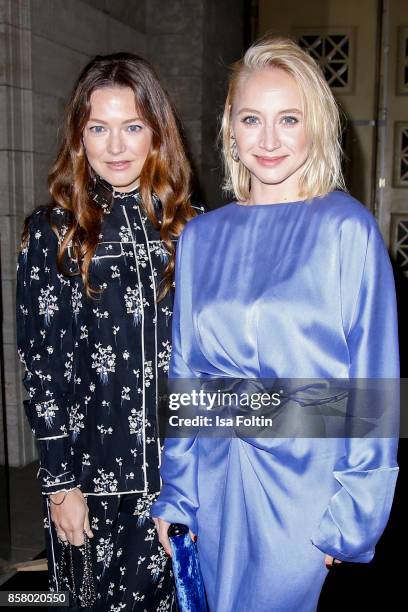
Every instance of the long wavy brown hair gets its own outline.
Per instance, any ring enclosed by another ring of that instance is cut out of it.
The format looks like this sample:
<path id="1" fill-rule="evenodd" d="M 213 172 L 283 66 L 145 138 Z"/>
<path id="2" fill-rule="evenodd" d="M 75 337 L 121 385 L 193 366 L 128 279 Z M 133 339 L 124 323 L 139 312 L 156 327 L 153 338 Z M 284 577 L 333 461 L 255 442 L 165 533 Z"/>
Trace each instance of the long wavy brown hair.
<path id="1" fill-rule="evenodd" d="M 97 56 L 84 68 L 77 81 L 67 107 L 63 129 L 63 142 L 55 162 L 48 175 L 49 188 L 52 198 L 50 210 L 57 204 L 68 212 L 68 230 L 60 239 L 60 246 L 57 258 L 57 264 L 60 272 L 69 275 L 63 264 L 69 245 L 78 264 L 78 273 L 82 278 L 85 292 L 90 297 L 97 292 L 89 284 L 89 267 L 97 245 L 104 213 L 102 209 L 90 196 L 93 174 L 86 157 L 82 141 L 82 134 L 91 112 L 90 98 L 94 90 L 105 87 L 130 87 L 134 93 L 138 112 L 152 130 L 152 145 L 141 172 L 139 190 L 146 214 L 160 234 L 169 254 L 169 259 L 161 281 L 159 299 L 163 298 L 172 286 L 175 266 L 175 250 L 172 239 L 180 234 L 184 226 L 195 214 L 190 202 L 191 172 L 178 126 L 176 115 L 169 98 L 160 83 L 152 67 L 141 57 L 127 52 L 103 56 Z M 152 195 L 153 191 L 159 197 L 162 206 L 161 219 L 156 216 Z M 23 243 L 28 234 L 27 224 L 23 233 Z M 54 231 L 58 234 L 58 228 L 53 227 Z"/>

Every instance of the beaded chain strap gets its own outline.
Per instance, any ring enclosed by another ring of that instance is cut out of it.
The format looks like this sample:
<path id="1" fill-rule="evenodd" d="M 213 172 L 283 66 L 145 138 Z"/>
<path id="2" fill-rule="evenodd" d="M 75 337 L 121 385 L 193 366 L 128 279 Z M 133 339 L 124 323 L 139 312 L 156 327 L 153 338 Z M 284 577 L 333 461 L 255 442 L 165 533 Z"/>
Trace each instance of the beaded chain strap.
<path id="1" fill-rule="evenodd" d="M 72 552 L 72 546 L 70 543 L 61 541 L 61 556 L 58 565 L 58 583 L 60 588 L 64 585 L 70 593 L 72 599 L 76 602 L 79 600 L 81 607 L 91 607 L 94 603 L 96 599 L 96 594 L 92 567 L 91 548 L 88 536 L 84 532 L 84 544 L 78 548 L 82 554 L 83 560 L 83 577 L 81 586 L 78 593 L 75 581 L 73 557 Z"/>

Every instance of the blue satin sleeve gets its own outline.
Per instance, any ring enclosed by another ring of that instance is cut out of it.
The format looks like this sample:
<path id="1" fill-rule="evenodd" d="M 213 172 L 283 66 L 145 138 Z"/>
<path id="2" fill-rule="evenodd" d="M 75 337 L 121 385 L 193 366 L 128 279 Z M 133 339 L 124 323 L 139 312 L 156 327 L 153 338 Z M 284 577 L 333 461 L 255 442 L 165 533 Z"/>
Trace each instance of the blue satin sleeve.
<path id="1" fill-rule="evenodd" d="M 161 518 L 171 523 L 180 523 L 188 526 L 195 535 L 198 531 L 196 513 L 198 506 L 198 493 L 197 489 L 198 477 L 198 437 L 192 438 L 166 438 L 162 455 L 162 462 L 160 470 L 162 481 L 161 495 L 151 508 L 151 516 Z M 182 262 L 182 249 L 184 234 L 178 240 L 175 276 L 176 288 L 173 318 L 172 341 L 172 353 L 169 368 L 169 379 L 191 379 L 197 377 L 197 373 L 190 368 L 185 359 L 185 345 L 191 345 L 193 340 L 192 335 L 193 331 L 191 326 L 192 314 L 190 261 L 186 258 Z"/>
<path id="2" fill-rule="evenodd" d="M 389 379 L 390 383 L 399 377 L 399 366 L 395 293 L 392 269 L 386 249 L 374 220 L 369 227 L 362 227 L 358 224 L 346 222 L 342 229 L 340 244 L 341 252 L 341 296 L 343 327 L 349 352 L 350 379 Z M 349 437 L 346 441 L 346 454 L 337 461 L 333 474 L 338 484 L 338 489 L 331 499 L 316 531 L 311 538 L 313 544 L 322 551 L 340 560 L 358 562 L 368 562 L 373 558 L 375 546 L 385 527 L 390 513 L 398 471 L 397 460 L 397 437 L 393 435 L 388 437 L 374 438 Z M 390 401 L 386 408 L 386 418 L 397 422 L 399 418 L 399 407 L 398 394 L 391 394 Z"/>

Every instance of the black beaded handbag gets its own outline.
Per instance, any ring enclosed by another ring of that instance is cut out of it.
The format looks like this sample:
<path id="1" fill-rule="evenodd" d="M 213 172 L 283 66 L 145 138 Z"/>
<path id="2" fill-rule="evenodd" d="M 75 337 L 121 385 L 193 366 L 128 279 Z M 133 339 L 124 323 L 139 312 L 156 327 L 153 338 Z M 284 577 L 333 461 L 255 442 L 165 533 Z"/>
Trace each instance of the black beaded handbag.
<path id="1" fill-rule="evenodd" d="M 88 536 L 84 532 L 84 544 L 80 546 L 74 546 L 67 542 L 60 541 L 60 559 L 58 565 L 58 584 L 60 590 L 67 590 L 70 595 L 70 604 L 82 608 L 92 607 L 96 600 L 96 593 L 92 565 L 92 557 L 91 544 Z M 77 585 L 76 575 L 81 577 L 81 584 Z"/>

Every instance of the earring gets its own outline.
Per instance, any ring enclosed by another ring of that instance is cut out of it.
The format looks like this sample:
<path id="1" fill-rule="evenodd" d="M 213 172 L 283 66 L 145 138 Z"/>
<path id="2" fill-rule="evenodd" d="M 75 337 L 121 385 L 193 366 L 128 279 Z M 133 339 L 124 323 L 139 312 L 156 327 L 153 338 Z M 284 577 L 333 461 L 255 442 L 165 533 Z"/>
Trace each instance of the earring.
<path id="1" fill-rule="evenodd" d="M 239 160 L 239 157 L 237 148 L 236 141 L 234 136 L 231 136 L 231 144 L 230 151 L 232 159 L 236 162 L 240 161 Z"/>

